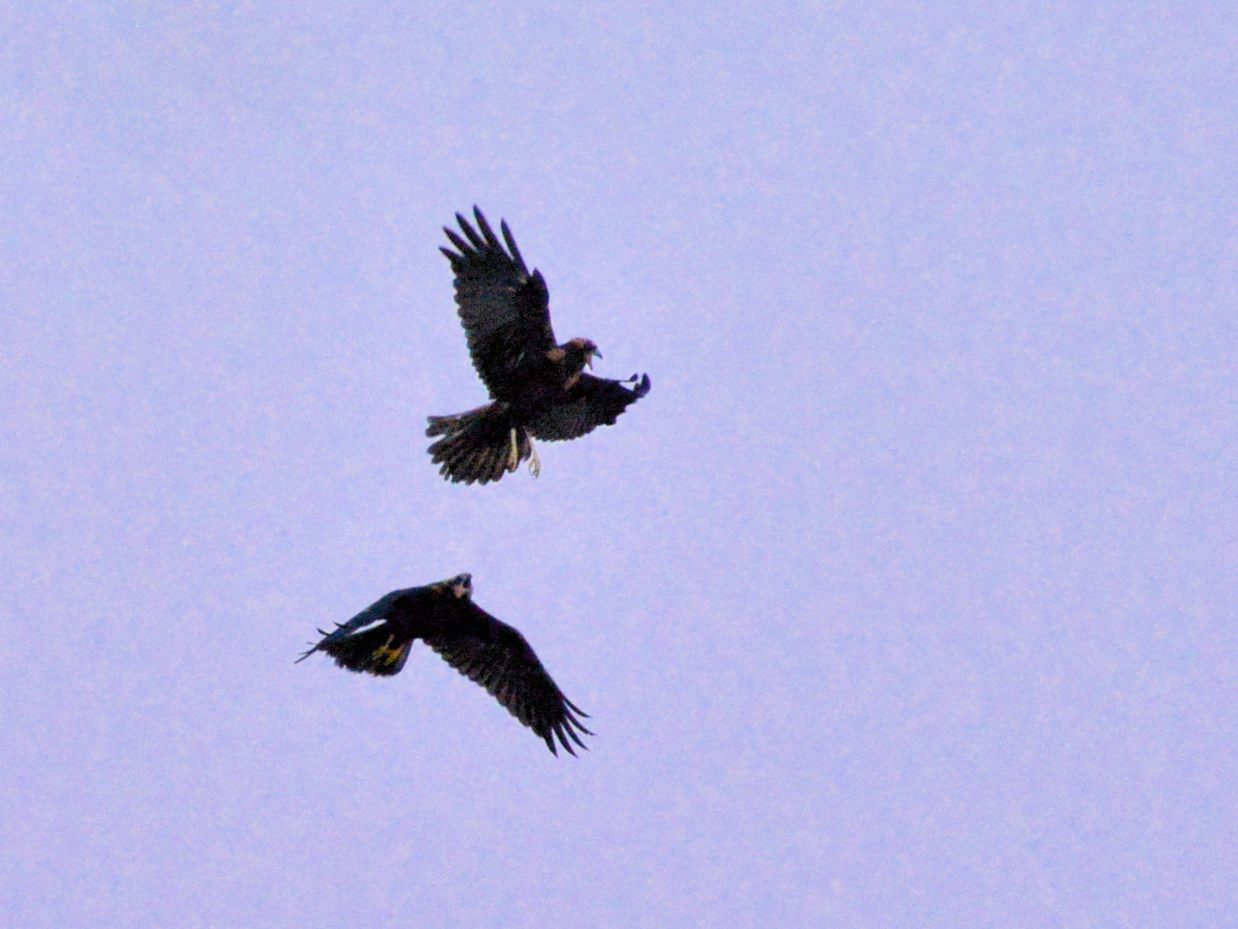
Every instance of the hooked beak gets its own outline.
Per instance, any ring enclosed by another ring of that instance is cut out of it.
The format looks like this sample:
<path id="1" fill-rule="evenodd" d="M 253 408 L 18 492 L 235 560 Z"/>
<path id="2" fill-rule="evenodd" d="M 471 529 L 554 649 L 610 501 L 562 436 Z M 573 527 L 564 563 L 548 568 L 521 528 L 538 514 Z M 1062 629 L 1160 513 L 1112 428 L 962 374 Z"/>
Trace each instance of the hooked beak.
<path id="1" fill-rule="evenodd" d="M 594 357 L 599 358 L 603 358 L 602 352 L 595 348 L 590 353 L 587 362 L 588 367 L 592 370 Z"/>

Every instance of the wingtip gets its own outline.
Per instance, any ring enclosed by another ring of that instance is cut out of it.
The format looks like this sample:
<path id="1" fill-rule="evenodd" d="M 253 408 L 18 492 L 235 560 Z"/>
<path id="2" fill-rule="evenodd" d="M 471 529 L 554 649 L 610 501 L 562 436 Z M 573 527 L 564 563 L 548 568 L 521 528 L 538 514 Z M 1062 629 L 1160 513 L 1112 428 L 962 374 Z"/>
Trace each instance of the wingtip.
<path id="1" fill-rule="evenodd" d="M 629 389 L 641 396 L 649 392 L 651 385 L 651 380 L 647 373 L 635 373 L 627 378 L 620 381 L 620 383 L 633 385 Z"/>
<path id="2" fill-rule="evenodd" d="M 527 273 L 527 265 L 517 245 L 509 227 L 505 220 L 501 218 L 500 223 L 500 230 L 509 252 L 513 259 L 523 271 Z"/>
<path id="3" fill-rule="evenodd" d="M 589 750 L 587 746 L 573 728 L 566 726 L 568 735 L 576 744 L 578 746 L 584 750 Z M 580 725 L 581 730 L 586 733 L 589 731 Z"/>
<path id="4" fill-rule="evenodd" d="M 501 247 L 488 221 L 484 215 L 476 205 L 474 205 L 474 213 L 477 224 L 488 247 L 501 250 Z"/>

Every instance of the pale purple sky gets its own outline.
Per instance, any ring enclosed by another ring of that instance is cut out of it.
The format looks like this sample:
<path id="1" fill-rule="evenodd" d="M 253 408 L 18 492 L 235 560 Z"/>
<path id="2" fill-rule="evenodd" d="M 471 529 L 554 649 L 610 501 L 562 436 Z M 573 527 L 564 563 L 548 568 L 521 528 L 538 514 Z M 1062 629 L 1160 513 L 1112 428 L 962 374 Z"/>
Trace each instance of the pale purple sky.
<path id="1" fill-rule="evenodd" d="M 875 4 L 871 3 L 418 5 L 217 3 L 144 5 L 11 3 L 0 15 L 0 513 L 4 528 L 0 704 L 0 905 L 11 927 L 921 927 L 1187 927 L 1220 925 L 1238 907 L 1238 501 L 1236 145 L 1238 17 L 1230 4 Z M 654 390 L 615 426 L 568 445 L 541 445 L 543 472 L 483 488 L 446 485 L 425 456 L 424 417 L 482 403 L 454 311 L 440 227 L 473 203 L 510 222 L 526 258 L 546 273 L 558 335 L 598 341 L 610 377 L 649 371 Z M 291 663 L 318 626 L 348 617 L 387 591 L 468 570 L 482 606 L 523 629 L 566 693 L 593 716 L 592 753 L 556 760 L 490 698 L 420 646 L 397 679 L 360 678 L 322 661 Z"/>

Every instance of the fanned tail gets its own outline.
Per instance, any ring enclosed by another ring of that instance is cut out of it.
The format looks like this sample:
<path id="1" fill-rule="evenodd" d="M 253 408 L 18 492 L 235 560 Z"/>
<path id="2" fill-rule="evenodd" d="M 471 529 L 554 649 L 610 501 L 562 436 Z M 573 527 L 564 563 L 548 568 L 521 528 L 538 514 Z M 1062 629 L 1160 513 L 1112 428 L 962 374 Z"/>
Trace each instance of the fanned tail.
<path id="1" fill-rule="evenodd" d="M 451 416 L 429 416 L 426 436 L 443 436 L 428 447 L 433 462 L 440 465 L 439 473 L 452 482 L 485 483 L 498 480 L 507 472 L 515 471 L 521 462 L 532 455 L 532 445 L 524 427 L 514 425 L 506 404 L 495 403 Z"/>

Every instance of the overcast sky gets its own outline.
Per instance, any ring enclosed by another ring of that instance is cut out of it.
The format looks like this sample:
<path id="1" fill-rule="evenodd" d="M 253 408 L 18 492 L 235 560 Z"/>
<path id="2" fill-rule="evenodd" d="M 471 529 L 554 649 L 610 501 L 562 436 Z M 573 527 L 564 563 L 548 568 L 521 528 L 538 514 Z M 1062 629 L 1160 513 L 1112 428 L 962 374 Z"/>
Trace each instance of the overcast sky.
<path id="1" fill-rule="evenodd" d="M 1176 927 L 1220 925 L 1238 906 L 1238 484 L 1237 18 L 1231 4 L 570 3 L 508 6 L 362 3 L 11 4 L 0 15 L 0 569 L 0 904 L 11 927 L 950 927 Z M 424 418 L 483 403 L 455 313 L 441 227 L 474 204 L 509 221 L 526 259 L 546 274 L 558 337 L 596 340 L 606 376 L 649 372 L 654 389 L 616 424 L 571 444 L 540 444 L 543 471 L 480 488 L 445 484 L 425 455 Z M 479 604 L 523 630 L 567 695 L 592 715 L 591 753 L 558 759 L 485 694 L 420 645 L 396 679 L 348 675 L 323 658 L 292 664 L 317 627 L 349 617 L 385 592 L 472 571 Z"/>

